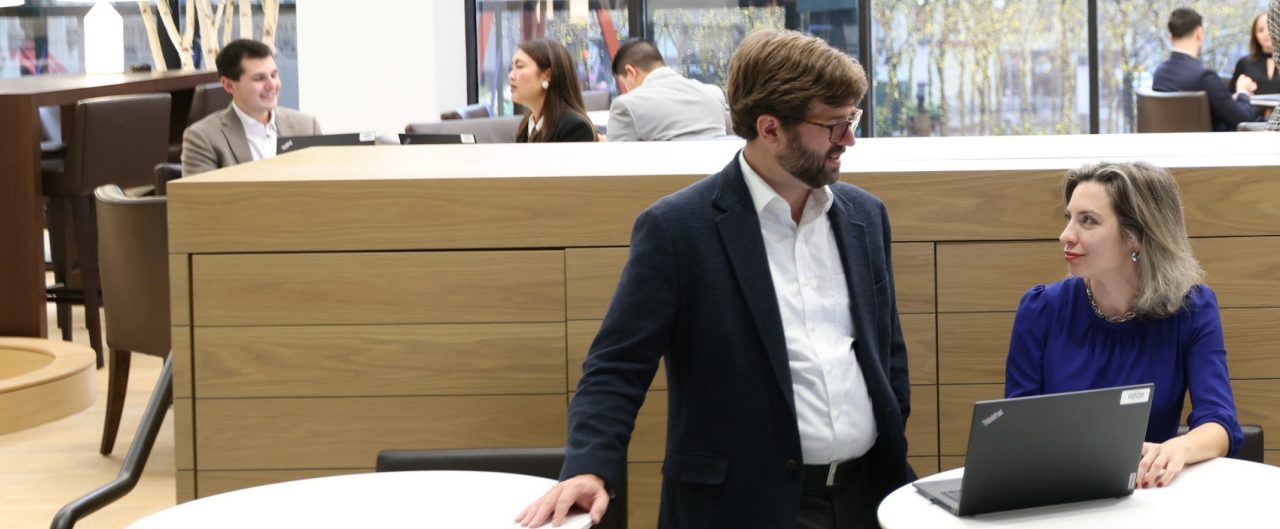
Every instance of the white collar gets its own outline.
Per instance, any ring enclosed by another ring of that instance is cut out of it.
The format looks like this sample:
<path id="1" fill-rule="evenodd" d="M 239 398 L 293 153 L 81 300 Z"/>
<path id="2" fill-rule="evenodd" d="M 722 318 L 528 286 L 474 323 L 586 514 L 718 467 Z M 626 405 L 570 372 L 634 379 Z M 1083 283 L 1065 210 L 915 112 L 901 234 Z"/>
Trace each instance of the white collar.
<path id="1" fill-rule="evenodd" d="M 274 129 L 276 126 L 276 113 L 274 109 L 270 112 L 270 116 L 268 121 L 265 125 L 242 110 L 233 101 L 231 106 L 241 121 L 243 126 L 247 130 L 254 125 L 266 127 L 268 129 Z"/>
<path id="2" fill-rule="evenodd" d="M 769 203 L 776 199 L 780 201 L 790 212 L 790 207 L 786 202 L 745 160 L 745 149 L 738 153 L 738 161 L 756 211 L 759 215 Z M 833 194 L 829 185 L 825 185 L 821 188 L 814 190 L 809 195 L 809 201 L 815 201 L 824 214 L 831 208 L 833 201 Z"/>

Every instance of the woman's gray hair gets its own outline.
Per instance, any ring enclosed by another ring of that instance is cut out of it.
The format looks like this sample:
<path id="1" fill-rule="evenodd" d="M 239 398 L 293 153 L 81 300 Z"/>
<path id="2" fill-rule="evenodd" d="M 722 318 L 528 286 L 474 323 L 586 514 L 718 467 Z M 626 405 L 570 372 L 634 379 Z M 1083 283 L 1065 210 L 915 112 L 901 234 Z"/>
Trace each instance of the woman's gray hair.
<path id="1" fill-rule="evenodd" d="M 1132 310 L 1140 317 L 1154 319 L 1166 317 L 1181 309 L 1190 290 L 1203 280 L 1203 271 L 1193 254 L 1187 234 L 1179 191 L 1176 182 L 1167 171 L 1144 162 L 1119 163 L 1101 162 L 1068 171 L 1063 182 L 1064 205 L 1069 203 L 1075 188 L 1082 182 L 1095 182 L 1103 187 L 1110 198 L 1119 222 L 1122 235 L 1138 245 L 1137 267 L 1138 287 Z"/>

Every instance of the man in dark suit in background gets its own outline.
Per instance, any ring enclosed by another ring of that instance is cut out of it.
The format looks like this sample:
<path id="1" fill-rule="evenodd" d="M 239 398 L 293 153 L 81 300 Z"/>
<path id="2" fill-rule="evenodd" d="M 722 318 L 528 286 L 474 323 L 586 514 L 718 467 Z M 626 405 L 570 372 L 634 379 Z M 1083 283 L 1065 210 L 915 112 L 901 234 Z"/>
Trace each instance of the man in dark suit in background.
<path id="1" fill-rule="evenodd" d="M 321 131 L 317 120 L 310 115 L 277 106 L 281 80 L 270 48 L 261 42 L 243 39 L 230 42 L 220 51 L 215 60 L 222 86 L 234 99 L 226 110 L 213 113 L 187 127 L 183 136 L 182 164 L 184 177 L 238 164 L 274 157 L 276 153 L 276 142 L 280 136 L 319 135 Z"/>
<path id="2" fill-rule="evenodd" d="M 748 139 L 745 147 L 722 171 L 662 199 L 640 214 L 634 226 L 629 257 L 612 302 L 584 364 L 584 372 L 569 411 L 569 435 L 561 481 L 517 517 L 525 526 L 558 525 L 572 505 L 587 510 L 597 522 L 608 507 L 610 490 L 619 485 L 636 416 L 661 359 L 665 358 L 669 392 L 668 425 L 659 528 L 877 528 L 876 508 L 884 496 L 915 477 L 906 461 L 905 423 L 909 413 L 907 356 L 895 303 L 887 212 L 880 199 L 839 180 L 842 152 L 853 144 L 860 102 L 869 85 L 859 63 L 815 37 L 761 29 L 746 37 L 731 60 L 727 92 L 736 134 Z"/>
<path id="3" fill-rule="evenodd" d="M 1178 8 L 1173 11 L 1168 22 L 1172 48 L 1170 58 L 1155 69 L 1152 89 L 1158 92 L 1205 91 L 1208 99 L 1214 131 L 1234 131 L 1240 122 L 1260 120 L 1261 116 L 1250 103 L 1250 95 L 1257 84 L 1243 75 L 1237 82 L 1232 95 L 1216 72 L 1203 66 L 1199 58 L 1203 46 L 1204 34 L 1201 15 L 1189 8 Z"/>

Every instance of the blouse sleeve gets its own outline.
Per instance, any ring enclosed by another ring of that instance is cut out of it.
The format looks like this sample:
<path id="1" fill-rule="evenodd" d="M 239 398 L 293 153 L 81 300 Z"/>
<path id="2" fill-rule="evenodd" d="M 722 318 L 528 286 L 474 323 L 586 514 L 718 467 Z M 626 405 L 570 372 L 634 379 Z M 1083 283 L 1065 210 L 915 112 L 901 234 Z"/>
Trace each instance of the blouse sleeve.
<path id="1" fill-rule="evenodd" d="M 1246 74 L 1246 70 L 1249 59 L 1249 55 L 1239 59 L 1236 64 L 1231 78 L 1228 84 L 1228 90 L 1234 94 L 1236 83 L 1240 76 Z"/>
<path id="2" fill-rule="evenodd" d="M 1005 385 L 1005 398 L 1044 394 L 1043 368 L 1043 357 L 1048 335 L 1051 316 L 1049 309 L 1049 301 L 1043 285 L 1039 285 L 1026 292 L 1020 302 L 1015 318 L 1006 362 Z"/>
<path id="3" fill-rule="evenodd" d="M 1225 348 L 1218 304 L 1215 293 L 1206 286 L 1200 285 L 1191 293 L 1189 302 L 1190 326 L 1183 331 L 1185 339 L 1184 353 L 1186 357 L 1184 363 L 1192 407 L 1188 420 L 1188 427 L 1193 429 L 1208 422 L 1216 422 L 1225 429 L 1229 437 L 1229 454 L 1235 454 L 1243 440 L 1243 433 L 1238 422 L 1228 371 Z"/>

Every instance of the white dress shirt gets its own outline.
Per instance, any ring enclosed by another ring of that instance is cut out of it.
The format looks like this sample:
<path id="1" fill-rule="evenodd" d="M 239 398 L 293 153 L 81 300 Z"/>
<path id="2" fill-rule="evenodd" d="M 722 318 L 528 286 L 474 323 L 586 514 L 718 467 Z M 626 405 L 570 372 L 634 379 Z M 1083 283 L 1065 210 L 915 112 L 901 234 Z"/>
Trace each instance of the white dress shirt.
<path id="1" fill-rule="evenodd" d="M 798 225 L 792 220 L 790 205 L 752 169 L 740 152 L 739 162 L 758 215 L 782 322 L 788 354 L 804 464 L 815 465 L 844 461 L 864 455 L 872 446 L 877 436 L 877 429 L 864 377 L 852 348 L 855 339 L 849 293 L 839 252 L 827 213 L 833 203 L 833 193 L 828 186 L 811 191 Z"/>
<path id="2" fill-rule="evenodd" d="M 279 135 L 275 119 L 275 111 L 271 112 L 269 120 L 265 125 L 243 111 L 233 102 L 232 107 L 242 123 L 248 142 L 253 161 L 275 157 L 277 152 L 277 142 Z"/>

